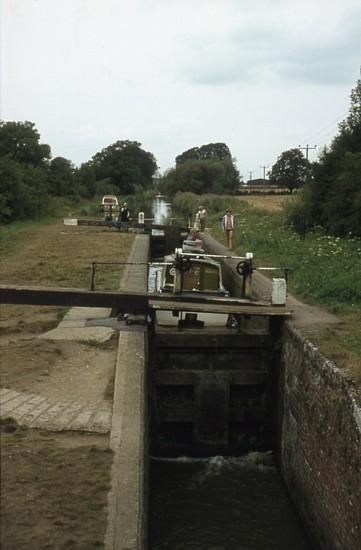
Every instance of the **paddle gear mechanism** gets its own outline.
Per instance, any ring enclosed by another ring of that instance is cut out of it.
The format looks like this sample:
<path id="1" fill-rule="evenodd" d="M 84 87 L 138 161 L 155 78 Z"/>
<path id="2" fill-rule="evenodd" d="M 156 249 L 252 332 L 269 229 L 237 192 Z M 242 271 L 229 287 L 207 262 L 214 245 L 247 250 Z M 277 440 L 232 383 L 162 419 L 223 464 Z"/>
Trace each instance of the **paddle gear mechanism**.
<path id="1" fill-rule="evenodd" d="M 177 256 L 175 260 L 175 266 L 179 271 L 183 273 L 189 271 L 191 267 L 191 262 L 190 258 L 185 257 L 181 256 Z"/>
<path id="2" fill-rule="evenodd" d="M 252 262 L 249 260 L 242 260 L 237 264 L 236 269 L 238 274 L 242 276 L 246 276 L 252 274 L 254 269 L 253 270 Z"/>

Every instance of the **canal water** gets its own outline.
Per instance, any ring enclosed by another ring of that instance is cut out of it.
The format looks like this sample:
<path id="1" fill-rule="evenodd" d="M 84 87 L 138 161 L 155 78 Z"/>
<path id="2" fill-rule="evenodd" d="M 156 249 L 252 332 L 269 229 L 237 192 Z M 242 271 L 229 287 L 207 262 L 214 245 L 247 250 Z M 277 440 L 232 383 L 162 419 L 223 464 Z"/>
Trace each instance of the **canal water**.
<path id="1" fill-rule="evenodd" d="M 170 218 L 171 212 L 171 204 L 166 202 L 164 199 L 164 196 L 157 196 L 153 202 L 152 208 L 154 223 L 157 224 L 166 224 L 168 219 Z"/>
<path id="2" fill-rule="evenodd" d="M 217 456 L 206 459 L 183 457 L 172 459 L 157 457 L 150 457 L 149 485 L 150 492 L 149 509 L 149 550 L 306 550 L 312 548 L 274 462 L 272 452 L 252 452 L 242 457 L 227 457 Z M 154 218 L 158 207 L 169 215 L 169 205 L 158 199 L 155 203 Z"/>
<path id="3" fill-rule="evenodd" d="M 152 458 L 150 464 L 149 541 L 149 550 L 304 550 L 312 548 L 308 540 L 276 467 L 273 464 L 272 453 L 250 453 L 243 457 L 224 457 L 218 456 L 207 459 L 194 459 L 183 457 L 176 459 Z"/>

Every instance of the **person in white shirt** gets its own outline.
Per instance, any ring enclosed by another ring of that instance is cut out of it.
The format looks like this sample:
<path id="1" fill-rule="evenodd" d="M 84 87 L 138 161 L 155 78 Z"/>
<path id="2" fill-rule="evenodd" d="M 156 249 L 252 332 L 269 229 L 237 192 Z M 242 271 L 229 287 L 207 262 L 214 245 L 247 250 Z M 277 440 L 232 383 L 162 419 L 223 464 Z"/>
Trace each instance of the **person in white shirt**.
<path id="1" fill-rule="evenodd" d="M 234 226 L 234 217 L 233 217 L 231 208 L 228 208 L 225 214 L 222 219 L 222 225 L 224 232 L 225 230 L 226 238 L 226 244 L 229 249 L 232 249 L 232 242 Z"/>
<path id="2" fill-rule="evenodd" d="M 196 223 L 197 229 L 201 231 L 202 232 L 204 232 L 206 224 L 207 214 L 207 212 L 204 207 L 200 205 L 196 214 Z"/>

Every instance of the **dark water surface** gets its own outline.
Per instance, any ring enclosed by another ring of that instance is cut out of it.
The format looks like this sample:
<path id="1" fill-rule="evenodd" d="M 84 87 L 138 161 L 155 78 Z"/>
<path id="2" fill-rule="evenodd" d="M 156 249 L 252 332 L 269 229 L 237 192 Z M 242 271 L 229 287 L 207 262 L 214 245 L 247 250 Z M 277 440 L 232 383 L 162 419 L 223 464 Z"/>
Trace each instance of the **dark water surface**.
<path id="1" fill-rule="evenodd" d="M 246 456 L 238 458 L 218 457 L 207 459 L 151 459 L 150 468 L 149 544 L 150 550 L 304 550 L 312 548 L 283 484 L 270 453 L 250 453 Z"/>

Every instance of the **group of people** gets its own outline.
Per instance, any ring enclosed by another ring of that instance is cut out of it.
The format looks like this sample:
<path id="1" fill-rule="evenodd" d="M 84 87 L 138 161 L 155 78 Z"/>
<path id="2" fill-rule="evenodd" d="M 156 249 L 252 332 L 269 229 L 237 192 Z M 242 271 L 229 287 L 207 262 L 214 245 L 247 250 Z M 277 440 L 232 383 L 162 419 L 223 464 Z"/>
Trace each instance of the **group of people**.
<path id="1" fill-rule="evenodd" d="M 204 232 L 206 226 L 207 214 L 206 209 L 201 205 L 200 205 L 196 214 L 194 227 L 191 229 L 189 237 L 195 240 L 200 239 L 197 231 Z M 222 227 L 225 233 L 226 239 L 226 245 L 228 249 L 232 249 L 232 244 L 234 225 L 234 219 L 231 208 L 227 208 L 226 212 L 222 219 Z"/>
<path id="2" fill-rule="evenodd" d="M 128 206 L 126 202 L 124 202 L 123 205 L 120 210 L 118 217 L 109 221 L 109 224 L 114 227 L 115 227 L 120 230 L 124 231 L 128 231 L 129 225 L 130 220 L 131 220 L 130 216 L 130 212 Z"/>
<path id="3" fill-rule="evenodd" d="M 201 237 L 199 236 L 199 232 L 204 232 L 206 227 L 207 215 L 206 209 L 201 204 L 196 213 L 194 226 L 190 231 L 188 238 L 187 240 L 198 241 L 201 248 L 203 244 Z M 231 208 L 227 208 L 226 212 L 222 219 L 222 227 L 226 236 L 226 244 L 227 248 L 232 249 L 232 242 L 234 226 L 234 219 Z M 121 230 L 128 231 L 130 219 L 130 212 L 127 203 L 124 202 L 118 217 L 114 220 L 111 220 L 110 224 Z"/>

